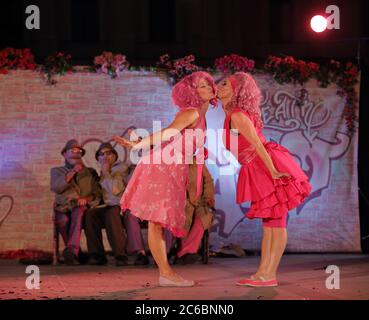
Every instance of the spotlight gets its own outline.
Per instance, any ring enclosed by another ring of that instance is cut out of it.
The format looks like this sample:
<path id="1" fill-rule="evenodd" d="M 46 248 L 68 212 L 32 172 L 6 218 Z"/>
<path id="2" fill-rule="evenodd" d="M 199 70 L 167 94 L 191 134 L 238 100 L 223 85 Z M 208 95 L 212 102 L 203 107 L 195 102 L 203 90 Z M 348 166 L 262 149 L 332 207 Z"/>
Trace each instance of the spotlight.
<path id="1" fill-rule="evenodd" d="M 310 23 L 312 30 L 318 33 L 325 31 L 327 28 L 327 19 L 320 15 L 317 15 L 312 18 Z"/>

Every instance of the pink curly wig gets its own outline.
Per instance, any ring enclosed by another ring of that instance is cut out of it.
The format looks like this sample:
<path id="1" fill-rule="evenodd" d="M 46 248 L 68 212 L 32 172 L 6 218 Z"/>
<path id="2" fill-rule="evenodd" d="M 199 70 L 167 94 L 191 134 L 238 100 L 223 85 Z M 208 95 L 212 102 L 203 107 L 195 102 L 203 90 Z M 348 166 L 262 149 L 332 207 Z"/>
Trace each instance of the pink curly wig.
<path id="1" fill-rule="evenodd" d="M 256 124 L 258 128 L 262 128 L 263 124 L 261 116 L 260 102 L 261 98 L 261 92 L 252 76 L 250 74 L 243 72 L 237 72 L 228 78 L 231 83 L 233 91 L 233 95 L 231 100 L 226 107 L 228 110 L 232 110 L 238 108 L 248 112 L 250 115 L 254 116 L 256 120 Z"/>
<path id="2" fill-rule="evenodd" d="M 198 83 L 201 79 L 205 79 L 213 89 L 214 94 L 216 94 L 216 86 L 214 81 L 212 77 L 207 72 L 199 71 L 186 76 L 173 87 L 172 93 L 172 97 L 173 103 L 181 109 L 192 107 L 199 108 L 203 105 L 204 101 L 200 98 L 196 90 Z"/>

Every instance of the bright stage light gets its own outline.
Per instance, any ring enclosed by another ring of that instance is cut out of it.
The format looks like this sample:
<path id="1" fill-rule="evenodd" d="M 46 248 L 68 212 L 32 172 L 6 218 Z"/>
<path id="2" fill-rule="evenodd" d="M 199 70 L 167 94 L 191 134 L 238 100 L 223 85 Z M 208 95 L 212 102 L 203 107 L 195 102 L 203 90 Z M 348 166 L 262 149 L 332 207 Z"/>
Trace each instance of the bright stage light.
<path id="1" fill-rule="evenodd" d="M 327 19 L 320 15 L 317 15 L 312 18 L 310 23 L 312 30 L 318 33 L 325 31 L 327 27 Z"/>

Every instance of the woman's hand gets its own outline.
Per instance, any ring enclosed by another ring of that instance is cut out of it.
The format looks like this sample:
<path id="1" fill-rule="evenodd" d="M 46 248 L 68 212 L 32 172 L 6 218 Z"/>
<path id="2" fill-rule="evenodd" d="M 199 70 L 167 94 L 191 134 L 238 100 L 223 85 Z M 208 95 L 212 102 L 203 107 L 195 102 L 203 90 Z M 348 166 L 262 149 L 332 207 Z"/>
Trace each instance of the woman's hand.
<path id="1" fill-rule="evenodd" d="M 122 146 L 130 149 L 134 147 L 138 142 L 139 141 L 130 141 L 124 138 L 117 136 L 116 136 L 113 138 L 115 142 L 116 142 Z"/>
<path id="2" fill-rule="evenodd" d="M 101 158 L 99 162 L 101 166 L 101 168 L 103 175 L 105 175 L 109 173 L 110 173 L 111 169 L 111 164 L 105 159 L 107 158 Z"/>
<path id="3" fill-rule="evenodd" d="M 280 179 L 284 177 L 289 178 L 291 178 L 291 175 L 288 173 L 284 173 L 277 171 L 275 171 L 271 174 L 273 179 Z"/>
<path id="4" fill-rule="evenodd" d="M 88 204 L 88 200 L 87 197 L 79 197 L 77 201 L 78 206 L 86 206 Z"/>

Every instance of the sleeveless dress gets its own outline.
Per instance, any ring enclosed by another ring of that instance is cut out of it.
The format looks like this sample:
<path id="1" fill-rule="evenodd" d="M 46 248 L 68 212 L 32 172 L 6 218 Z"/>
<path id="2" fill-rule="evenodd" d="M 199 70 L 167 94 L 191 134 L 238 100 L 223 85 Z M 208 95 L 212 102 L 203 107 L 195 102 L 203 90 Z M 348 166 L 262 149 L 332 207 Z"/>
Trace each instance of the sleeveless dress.
<path id="1" fill-rule="evenodd" d="M 308 178 L 286 148 L 274 142 L 268 142 L 264 136 L 261 129 L 256 127 L 256 119 L 246 111 L 237 108 L 231 114 L 227 116 L 224 122 L 224 130 L 223 141 L 225 146 L 237 159 L 241 166 L 238 179 L 236 201 L 240 203 L 247 201 L 251 201 L 251 206 L 246 215 L 249 218 L 278 219 L 284 216 L 289 211 L 300 205 L 307 197 L 311 191 L 311 186 L 308 181 Z M 267 168 L 262 160 L 258 155 L 254 147 L 240 134 L 236 137 L 236 133 L 231 131 L 231 117 L 233 113 L 240 111 L 248 117 L 255 126 L 257 133 L 265 148 L 271 158 L 276 169 L 280 172 L 286 172 L 290 174 L 291 178 L 284 177 L 280 179 L 273 179 Z M 232 147 L 231 140 L 231 136 L 237 139 L 238 153 Z"/>
<path id="2" fill-rule="evenodd" d="M 182 237 L 186 236 L 185 223 L 186 189 L 188 181 L 189 165 L 193 158 L 194 153 L 205 145 L 205 134 L 206 126 L 205 111 L 197 109 L 200 115 L 196 125 L 190 129 L 184 129 L 170 140 L 161 144 L 161 148 L 156 147 L 143 155 L 137 165 L 122 197 L 120 202 L 123 212 L 128 209 L 135 216 L 143 220 L 159 223 L 162 227 L 168 229 L 175 237 Z M 169 156 L 177 161 L 163 161 Z"/>

